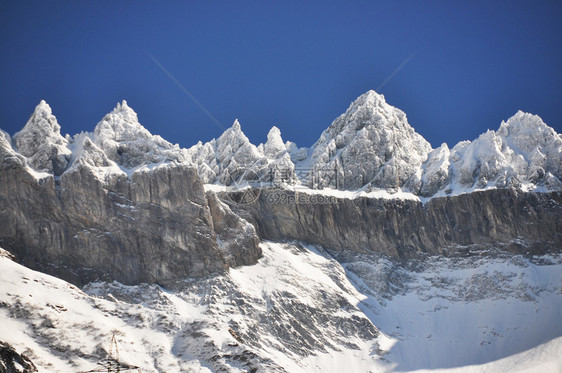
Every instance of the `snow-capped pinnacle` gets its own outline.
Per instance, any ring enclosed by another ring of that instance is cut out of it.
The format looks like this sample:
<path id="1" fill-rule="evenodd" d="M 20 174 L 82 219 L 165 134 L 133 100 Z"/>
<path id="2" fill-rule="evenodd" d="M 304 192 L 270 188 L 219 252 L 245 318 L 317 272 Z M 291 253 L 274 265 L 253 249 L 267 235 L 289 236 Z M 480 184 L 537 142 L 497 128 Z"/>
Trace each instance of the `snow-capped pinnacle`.
<path id="1" fill-rule="evenodd" d="M 58 175 L 62 173 L 67 167 L 71 152 L 68 148 L 68 140 L 63 137 L 60 132 L 60 126 L 49 105 L 43 100 L 41 100 L 23 129 L 13 136 L 13 142 L 17 151 L 27 158 L 28 164 L 37 171 L 53 172 Z"/>
<path id="2" fill-rule="evenodd" d="M 354 104 L 359 105 L 363 105 L 367 104 L 371 105 L 375 105 L 379 103 L 386 103 L 385 96 L 382 94 L 380 94 L 373 90 L 370 90 L 365 93 L 359 96 L 354 102 Z"/>
<path id="3" fill-rule="evenodd" d="M 259 148 L 252 144 L 242 131 L 239 121 L 235 120 L 232 126 L 223 132 L 218 139 L 214 139 L 205 144 L 198 144 L 187 150 L 187 151 L 192 162 L 197 165 L 200 175 L 205 183 L 213 183 L 217 182 L 225 185 L 229 185 L 233 182 L 237 182 L 246 177 L 251 177 L 255 179 L 256 175 L 262 175 L 266 170 L 269 162 L 264 154 L 262 144 Z"/>
<path id="4" fill-rule="evenodd" d="M 241 132 L 241 127 L 238 119 L 235 119 L 235 120 L 232 126 L 230 127 L 235 130 L 240 130 Z"/>
<path id="5" fill-rule="evenodd" d="M 369 184 L 379 188 L 394 188 L 406 186 L 413 191 L 417 191 L 422 183 L 416 172 L 431 150 L 430 144 L 409 125 L 405 113 L 386 103 L 384 96 L 370 90 L 356 99 L 349 107 L 346 112 L 336 119 L 313 146 L 312 161 L 311 165 L 316 169 L 340 169 L 339 182 L 336 186 L 334 175 L 327 176 L 326 182 L 321 180 L 319 184 L 312 186 L 322 188 L 328 186 L 346 189 L 357 189 Z"/>
<path id="6" fill-rule="evenodd" d="M 475 188 L 506 187 L 521 189 L 533 189 L 538 186 L 544 187 L 548 190 L 557 190 L 562 188 L 562 140 L 560 135 L 550 127 L 545 124 L 540 117 L 520 111 L 501 124 L 497 131 L 489 130 L 473 141 L 462 141 L 451 149 L 449 159 L 449 176 L 441 178 L 444 184 L 450 183 L 445 191 L 467 191 Z M 432 178 L 424 174 L 424 180 Z M 429 173 L 427 166 L 424 173 Z M 427 195 L 432 194 L 430 189 Z"/>
<path id="7" fill-rule="evenodd" d="M 511 187 L 526 190 L 562 190 L 562 137 L 538 116 L 520 111 L 502 123 L 497 131 L 488 131 L 473 141 L 464 141 L 450 148 L 445 144 L 434 150 L 409 124 L 404 112 L 388 104 L 384 96 L 371 90 L 358 97 L 324 132 L 312 148 L 299 148 L 292 142 L 284 143 L 279 129 L 273 126 L 267 135 L 267 141 L 257 147 L 251 143 L 243 132 L 238 118 L 219 138 L 203 144 L 201 142 L 189 149 L 182 149 L 151 133 L 139 123 L 137 115 L 124 99 L 98 123 L 93 133 L 86 133 L 81 137 L 61 137 L 59 125 L 48 104 L 41 99 L 24 128 L 10 139 L 9 135 L 0 136 L 0 156 L 6 159 L 19 159 L 20 164 L 26 164 L 37 171 L 44 171 L 60 175 L 67 170 L 74 169 L 71 165 L 97 168 L 102 174 L 106 168 L 130 172 L 147 165 L 172 162 L 190 162 L 197 166 L 200 176 L 205 183 L 220 183 L 228 185 L 236 178 L 274 175 L 273 169 L 282 171 L 283 183 L 299 183 L 294 170 L 299 169 L 300 182 L 310 187 L 322 189 L 327 187 L 350 190 L 377 188 L 396 190 L 400 188 L 425 197 L 466 192 L 480 188 L 496 188 Z M 308 170 L 315 174 L 306 174 L 301 170 Z"/>
<path id="8" fill-rule="evenodd" d="M 178 145 L 173 145 L 158 135 L 153 135 L 143 126 L 139 122 L 136 112 L 128 106 L 127 102 L 125 100 L 117 104 L 115 108 L 100 121 L 95 128 L 94 133 L 94 141 L 107 155 L 109 159 L 126 168 L 134 168 L 144 164 L 160 162 L 164 160 L 171 160 L 184 161 L 184 150 L 180 149 Z"/>
<path id="9" fill-rule="evenodd" d="M 137 122 L 138 124 L 138 117 L 136 112 L 129 106 L 128 105 L 126 100 L 122 100 L 122 102 L 118 103 L 117 104 L 110 114 L 113 114 L 121 116 L 125 121 L 133 123 Z"/>
<path id="10" fill-rule="evenodd" d="M 153 135 L 139 123 L 136 112 L 128 106 L 124 99 L 121 103 L 117 103 L 114 109 L 101 120 L 97 125 L 94 131 L 96 137 L 105 138 L 110 138 L 117 141 L 123 141 L 132 140 L 140 138 L 148 138 Z"/>
<path id="11" fill-rule="evenodd" d="M 51 108 L 45 100 L 41 100 L 35 109 L 35 112 L 43 112 L 47 114 L 48 115 L 52 115 L 52 111 Z"/>
<path id="12" fill-rule="evenodd" d="M 270 130 L 267 136 L 267 140 L 264 146 L 264 154 L 268 157 L 276 157 L 282 152 L 286 150 L 286 148 L 281 136 L 281 131 L 277 127 L 273 126 Z"/>
<path id="13" fill-rule="evenodd" d="M 239 122 L 237 118 L 231 127 L 225 130 L 217 140 L 217 147 L 219 150 L 229 145 L 234 151 L 244 144 L 249 143 L 249 140 L 243 132 Z"/>
<path id="14" fill-rule="evenodd" d="M 268 140 L 275 138 L 281 138 L 281 132 L 278 127 L 274 126 L 273 125 L 268 134 L 267 136 Z"/>
<path id="15" fill-rule="evenodd" d="M 367 111 L 373 112 L 378 111 L 386 111 L 399 110 L 392 106 L 387 103 L 384 95 L 380 94 L 373 90 L 370 90 L 365 93 L 361 95 L 352 102 L 347 110 L 345 114 L 350 114 L 360 110 L 362 112 Z"/>
<path id="16" fill-rule="evenodd" d="M 506 121 L 502 122 L 498 131 L 497 132 L 499 136 L 519 142 L 518 147 L 523 146 L 527 146 L 527 149 L 521 149 L 527 151 L 532 151 L 535 146 L 544 145 L 544 141 L 548 139 L 553 139 L 556 143 L 556 139 L 560 139 L 560 135 L 558 135 L 554 129 L 545 124 L 539 116 L 521 111 L 519 111 Z"/>
<path id="17" fill-rule="evenodd" d="M 523 158 L 528 167 L 528 175 L 531 179 L 535 179 L 534 175 L 543 175 L 548 178 L 548 173 L 552 173 L 556 179 L 562 180 L 562 136 L 552 128 L 545 124 L 539 116 L 519 111 L 501 125 L 496 134 L 501 138 L 504 148 L 510 148 L 516 154 Z"/>
<path id="18" fill-rule="evenodd" d="M 40 132 L 45 135 L 56 134 L 60 135 L 60 126 L 57 121 L 55 116 L 52 113 L 51 107 L 47 104 L 45 100 L 41 100 L 35 108 L 33 113 L 28 121 L 22 130 L 14 135 L 14 138 L 18 136 L 21 132 L 28 131 L 33 129 Z"/>

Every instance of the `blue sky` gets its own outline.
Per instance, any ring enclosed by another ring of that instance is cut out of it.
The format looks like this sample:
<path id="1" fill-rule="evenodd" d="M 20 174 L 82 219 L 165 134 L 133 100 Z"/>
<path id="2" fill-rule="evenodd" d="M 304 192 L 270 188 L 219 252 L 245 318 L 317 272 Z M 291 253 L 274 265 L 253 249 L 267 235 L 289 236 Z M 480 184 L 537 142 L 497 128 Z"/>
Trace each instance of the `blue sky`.
<path id="1" fill-rule="evenodd" d="M 411 125 L 435 147 L 446 141 L 450 146 L 461 140 L 474 138 L 489 128 L 494 129 L 519 109 L 540 115 L 545 122 L 561 133 L 562 107 L 562 1 L 471 1 L 467 2 L 415 1 L 324 1 L 318 2 L 222 1 L 53 1 L 45 2 L 0 0 L 0 127 L 12 134 L 23 126 L 40 98 L 48 101 L 66 134 L 93 130 L 95 124 L 123 98 L 138 112 L 141 123 L 152 132 L 185 147 L 217 137 L 223 132 L 148 56 L 152 55 L 226 128 L 238 117 L 244 131 L 253 143 L 263 142 L 271 125 L 279 126 L 285 140 L 296 141 L 299 146 L 310 146 L 338 115 L 343 113 L 353 99 L 370 89 L 376 89 L 409 57 L 408 62 L 380 89 L 389 103 L 405 111 Z"/>

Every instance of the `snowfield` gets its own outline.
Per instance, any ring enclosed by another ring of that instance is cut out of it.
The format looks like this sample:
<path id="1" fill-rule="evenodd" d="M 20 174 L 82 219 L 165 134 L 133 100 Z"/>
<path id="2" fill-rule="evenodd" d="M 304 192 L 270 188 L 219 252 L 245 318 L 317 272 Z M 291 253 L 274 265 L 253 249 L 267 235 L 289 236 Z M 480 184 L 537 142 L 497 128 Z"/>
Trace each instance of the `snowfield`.
<path id="1" fill-rule="evenodd" d="M 490 252 L 459 258 L 433 257 L 401 264 L 376 255 L 363 255 L 351 252 L 329 253 L 320 248 L 293 243 L 262 242 L 264 256 L 256 265 L 231 269 L 228 274 L 179 283 L 171 290 L 154 285 L 127 286 L 117 283 L 93 283 L 81 289 L 56 278 L 28 269 L 0 255 L 0 338 L 31 358 L 42 372 L 75 372 L 93 370 L 107 355 L 112 335 L 117 337 L 121 361 L 142 368 L 143 372 L 261 371 L 266 372 L 385 372 L 420 371 L 487 372 L 562 372 L 562 255 L 526 257 Z"/>

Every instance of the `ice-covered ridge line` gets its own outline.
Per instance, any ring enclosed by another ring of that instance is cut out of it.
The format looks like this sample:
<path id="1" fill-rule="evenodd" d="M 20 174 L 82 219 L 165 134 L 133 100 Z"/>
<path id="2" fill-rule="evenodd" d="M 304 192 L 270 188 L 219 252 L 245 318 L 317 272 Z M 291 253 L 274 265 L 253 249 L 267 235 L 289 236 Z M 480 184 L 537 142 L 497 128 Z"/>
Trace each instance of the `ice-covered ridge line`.
<path id="1" fill-rule="evenodd" d="M 243 184 L 245 180 L 266 179 L 284 188 L 302 186 L 332 194 L 331 189 L 355 192 L 342 194 L 347 198 L 367 194 L 377 195 L 381 198 L 394 198 L 394 190 L 424 198 L 452 195 L 493 188 L 510 188 L 540 191 L 562 190 L 562 137 L 535 115 L 519 112 L 501 124 L 497 131 L 488 131 L 473 141 L 462 141 L 450 149 L 446 144 L 434 149 L 410 125 L 404 112 L 388 104 L 383 96 L 370 90 L 352 102 L 348 109 L 330 125 L 311 148 L 299 148 L 294 142 L 284 142 L 279 129 L 275 126 L 269 131 L 266 143 L 255 146 L 246 137 L 238 120 L 218 138 L 186 149 L 170 143 L 159 136 L 153 135 L 139 123 L 137 115 L 124 101 L 98 123 L 93 132 L 64 137 L 60 136 L 60 127 L 47 103 L 41 102 L 22 131 L 9 140 L 11 150 L 22 156 L 37 178 L 42 178 L 49 174 L 59 176 L 77 164 L 91 168 L 100 179 L 119 172 L 130 178 L 134 172 L 177 162 L 196 167 L 203 183 L 222 185 Z M 89 142 L 87 151 L 75 142 L 84 141 L 86 136 Z M 333 170 L 332 174 L 322 174 L 326 170 Z M 399 198 L 410 198 L 401 194 Z"/>

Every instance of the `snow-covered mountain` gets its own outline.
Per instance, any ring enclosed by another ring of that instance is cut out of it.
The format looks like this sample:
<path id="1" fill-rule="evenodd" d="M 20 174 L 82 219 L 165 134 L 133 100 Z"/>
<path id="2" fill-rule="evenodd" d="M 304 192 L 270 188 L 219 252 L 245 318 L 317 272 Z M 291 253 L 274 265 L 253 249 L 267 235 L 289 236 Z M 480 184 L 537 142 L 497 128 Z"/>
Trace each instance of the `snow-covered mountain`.
<path id="1" fill-rule="evenodd" d="M 502 123 L 498 131 L 488 131 L 472 142 L 462 142 L 456 145 L 449 153 L 449 176 L 451 180 L 448 186 L 468 188 L 484 188 L 492 186 L 498 187 L 531 188 L 541 186 L 549 190 L 559 190 L 562 186 L 562 137 L 544 123 L 540 117 L 519 111 L 512 117 Z M 441 163 L 438 156 L 435 163 Z"/>
<path id="2" fill-rule="evenodd" d="M 323 132 L 320 138 L 311 148 L 310 168 L 321 175 L 323 170 L 337 170 L 339 183 L 320 178 L 317 184 L 311 184 L 310 187 L 321 188 L 328 187 L 352 190 L 361 188 L 367 185 L 379 188 L 398 188 L 404 186 L 411 190 L 419 189 L 421 182 L 418 170 L 432 148 L 408 123 L 404 112 L 387 104 L 383 96 L 370 90 L 353 102 L 346 112 L 335 120 L 328 129 Z"/>
<path id="3" fill-rule="evenodd" d="M 277 169 L 287 171 L 289 176 L 285 182 L 294 182 L 294 165 L 281 138 L 280 132 L 275 126 L 269 131 L 267 143 L 254 146 L 244 134 L 237 119 L 231 128 L 227 129 L 219 138 L 204 144 L 200 142 L 187 151 L 192 162 L 197 165 L 200 176 L 205 184 L 212 184 L 231 185 L 236 183 L 266 181 L 269 175 L 273 175 Z"/>
<path id="4" fill-rule="evenodd" d="M 98 123 L 93 132 L 64 137 L 60 133 L 60 127 L 49 106 L 43 101 L 38 105 L 26 126 L 11 139 L 14 151 L 25 157 L 29 166 L 37 172 L 47 172 L 59 176 L 75 163 L 96 168 L 99 175 L 123 173 L 129 176 L 137 170 L 163 163 L 189 163 L 195 167 L 204 184 L 231 185 L 251 184 L 264 186 L 273 184 L 281 187 L 301 186 L 314 189 L 371 190 L 403 191 L 424 197 L 441 196 L 492 188 L 513 188 L 523 190 L 562 190 L 562 137 L 535 115 L 519 112 L 501 124 L 497 131 L 488 131 L 473 141 L 463 141 L 451 148 L 446 143 L 435 149 L 408 123 L 405 113 L 387 103 L 383 95 L 370 90 L 355 100 L 346 111 L 329 126 L 311 148 L 299 148 L 294 142 L 284 142 L 279 129 L 274 127 L 269 131 L 266 144 L 253 145 L 243 132 L 238 120 L 218 138 L 204 144 L 200 142 L 188 149 L 184 149 L 150 133 L 139 122 L 136 114 L 124 101 Z"/>
<path id="5" fill-rule="evenodd" d="M 117 339 L 120 363 L 139 368 L 144 372 L 376 372 L 448 369 L 457 372 L 556 372 L 562 370 L 562 326 L 559 321 L 562 304 L 560 276 L 562 261 L 560 255 L 529 258 L 507 255 L 447 259 L 434 257 L 404 265 L 376 256 L 340 254 L 336 258 L 319 247 L 263 242 L 264 257 L 255 265 L 231 270 L 228 274 L 177 283 L 172 291 L 150 284 L 127 286 L 117 283 L 92 283 L 81 290 L 61 280 L 23 267 L 0 255 L 0 302 L 1 338 L 32 360 L 41 372 L 75 372 L 95 369 L 108 358 L 112 335 Z"/>
<path id="6" fill-rule="evenodd" d="M 12 137 L 14 149 L 26 158 L 29 165 L 36 170 L 51 172 L 58 176 L 65 171 L 68 166 L 71 156 L 71 151 L 68 147 L 69 143 L 68 139 L 61 136 L 60 131 L 60 127 L 48 104 L 43 99 L 37 106 L 34 112 L 22 130 L 17 133 Z"/>
<path id="7" fill-rule="evenodd" d="M 0 130 L 0 247 L 0 280 L 0 373 L 6 370 L 57 372 L 108 370 L 112 335 L 118 343 L 123 370 L 139 367 L 145 372 L 318 372 L 459 371 L 562 371 L 561 286 L 562 256 L 562 138 L 537 116 L 521 112 L 474 140 L 434 149 L 410 126 L 404 113 L 388 104 L 383 96 L 370 91 L 361 96 L 323 132 L 312 148 L 300 148 L 293 142 L 283 140 L 279 128 L 271 128 L 265 144 L 252 145 L 237 121 L 218 138 L 185 149 L 149 132 L 124 100 L 89 132 L 64 137 L 50 107 L 42 100 L 22 130 L 12 136 Z"/>
<path id="8" fill-rule="evenodd" d="M 285 184 L 309 187 L 313 189 L 372 190 L 404 191 L 424 197 L 448 195 L 490 188 L 513 188 L 523 190 L 560 190 L 562 186 L 562 137 L 535 115 L 519 112 L 501 124 L 498 131 L 488 131 L 472 142 L 464 140 L 451 149 L 445 144 L 433 150 L 429 143 L 410 126 L 404 112 L 386 103 L 384 96 L 370 90 L 361 96 L 322 133 L 318 141 L 310 148 L 300 148 L 288 141 L 284 146 L 278 129 L 274 127 L 268 136 L 267 144 L 255 147 L 251 145 L 237 122 L 218 139 L 205 144 L 198 144 L 189 150 L 192 161 L 196 163 L 206 183 L 226 184 L 230 174 L 239 169 L 252 170 L 252 175 L 267 185 L 271 180 L 263 176 L 266 164 L 286 173 Z M 274 140 L 276 152 L 269 151 Z"/>

